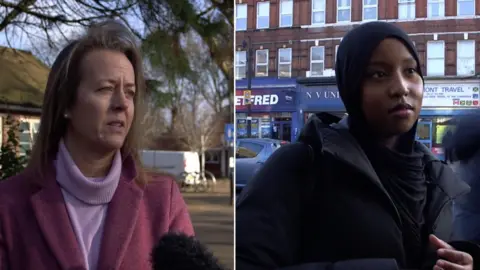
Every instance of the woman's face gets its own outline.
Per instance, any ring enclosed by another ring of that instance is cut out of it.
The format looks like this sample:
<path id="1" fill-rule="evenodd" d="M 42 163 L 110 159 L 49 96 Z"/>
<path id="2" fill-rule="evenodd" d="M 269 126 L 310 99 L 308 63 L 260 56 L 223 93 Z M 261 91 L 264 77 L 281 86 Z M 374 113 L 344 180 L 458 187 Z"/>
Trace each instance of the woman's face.
<path id="1" fill-rule="evenodd" d="M 134 69 L 131 63 L 123 53 L 110 50 L 99 49 L 91 51 L 84 56 L 80 64 L 81 77 L 77 92 L 76 100 L 74 106 L 66 113 L 69 120 L 68 135 L 70 139 L 93 146 L 94 149 L 110 151 L 120 149 L 123 145 L 132 123 L 134 112 L 135 82 L 135 76 Z"/>
<path id="2" fill-rule="evenodd" d="M 362 102 L 363 111 L 369 125 L 378 134 L 383 137 L 389 137 L 399 135 L 407 132 L 411 129 L 418 118 L 422 104 L 423 92 L 423 81 L 417 70 L 417 64 L 415 60 L 403 43 L 396 39 L 390 38 L 383 40 L 374 51 L 366 70 L 366 76 L 363 83 Z"/>

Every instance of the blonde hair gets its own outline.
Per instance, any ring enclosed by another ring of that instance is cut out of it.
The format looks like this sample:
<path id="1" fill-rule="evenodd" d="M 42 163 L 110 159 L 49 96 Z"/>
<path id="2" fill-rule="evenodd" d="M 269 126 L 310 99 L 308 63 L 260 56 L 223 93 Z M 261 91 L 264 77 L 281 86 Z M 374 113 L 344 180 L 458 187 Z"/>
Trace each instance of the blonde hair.
<path id="1" fill-rule="evenodd" d="M 146 183 L 145 174 L 142 167 L 138 151 L 140 147 L 138 134 L 143 116 L 143 105 L 145 90 L 145 81 L 142 58 L 134 37 L 125 25 L 113 20 L 109 20 L 104 22 L 92 25 L 87 31 L 85 35 L 74 41 L 64 48 L 57 57 L 53 65 L 48 78 L 44 99 L 39 131 L 35 140 L 28 167 L 36 170 L 43 176 L 44 171 L 56 156 L 59 142 L 66 132 L 68 121 L 64 116 L 65 112 L 74 105 L 77 95 L 77 90 L 81 77 L 81 66 L 82 60 L 88 52 L 99 49 L 113 50 L 123 53 L 129 60 L 134 68 L 136 89 L 136 93 L 134 101 L 135 107 L 134 119 L 121 150 L 123 158 L 130 156 L 135 162 L 137 173 L 136 182 L 142 185 Z"/>

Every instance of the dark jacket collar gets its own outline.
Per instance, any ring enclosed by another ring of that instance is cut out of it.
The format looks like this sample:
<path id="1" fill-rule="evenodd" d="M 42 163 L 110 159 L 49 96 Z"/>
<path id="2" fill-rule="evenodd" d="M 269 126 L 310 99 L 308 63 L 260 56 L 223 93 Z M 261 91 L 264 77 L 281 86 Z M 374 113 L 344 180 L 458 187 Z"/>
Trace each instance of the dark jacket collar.
<path id="1" fill-rule="evenodd" d="M 377 175 L 365 153 L 357 141 L 349 131 L 348 124 L 348 117 L 344 117 L 340 122 L 329 126 L 323 123 L 315 116 L 311 116 L 300 134 L 299 141 L 309 144 L 314 148 L 316 153 L 327 152 L 337 159 L 347 164 L 356 170 L 364 174 L 378 186 L 385 191 Z M 431 182 L 439 186 L 444 193 L 450 198 L 455 198 L 463 194 L 468 193 L 470 189 L 468 185 L 458 179 L 450 168 L 431 153 L 431 152 L 424 144 L 415 141 L 416 147 L 425 153 L 426 174 Z"/>

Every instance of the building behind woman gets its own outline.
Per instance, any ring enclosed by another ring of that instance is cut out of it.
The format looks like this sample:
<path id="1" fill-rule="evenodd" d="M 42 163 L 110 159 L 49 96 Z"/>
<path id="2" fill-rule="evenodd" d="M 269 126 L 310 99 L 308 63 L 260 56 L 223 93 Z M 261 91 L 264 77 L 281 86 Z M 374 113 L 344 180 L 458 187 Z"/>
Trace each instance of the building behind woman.
<path id="1" fill-rule="evenodd" d="M 341 97 L 349 116 L 336 125 L 328 126 L 315 117 L 311 118 L 302 131 L 298 143 L 283 147 L 274 153 L 239 197 L 236 212 L 236 270 L 276 269 L 280 268 L 321 270 L 326 269 L 376 269 L 380 270 L 409 269 L 472 269 L 473 260 L 470 254 L 456 250 L 451 246 L 459 247 L 459 243 L 446 243 L 440 239 L 449 240 L 452 229 L 452 199 L 469 191 L 468 185 L 455 179 L 450 169 L 421 144 L 415 141 L 416 125 L 423 99 L 423 78 L 417 53 L 406 33 L 391 24 L 383 22 L 364 23 L 350 31 L 343 39 L 339 47 L 336 62 L 336 78 Z M 461 249 L 478 248 L 472 244 L 462 243 Z"/>
<path id="2" fill-rule="evenodd" d="M 193 236 L 193 229 L 187 209 L 177 186 L 171 178 L 166 176 L 149 177 L 142 169 L 138 155 L 138 144 L 143 96 L 145 89 L 141 57 L 134 38 L 122 24 L 113 21 L 109 21 L 92 26 L 84 36 L 68 45 L 58 56 L 49 75 L 44 100 L 40 128 L 33 150 L 28 168 L 22 173 L 0 184 L 0 269 L 18 270 L 95 269 L 151 269 L 150 254 L 155 242 L 166 232 L 177 231 Z"/>

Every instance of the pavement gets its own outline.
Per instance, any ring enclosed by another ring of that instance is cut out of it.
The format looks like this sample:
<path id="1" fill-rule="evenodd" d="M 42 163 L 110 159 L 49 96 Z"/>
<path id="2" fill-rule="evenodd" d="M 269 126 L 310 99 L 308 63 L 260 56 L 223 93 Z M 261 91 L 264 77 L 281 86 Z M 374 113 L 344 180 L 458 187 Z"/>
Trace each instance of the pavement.
<path id="1" fill-rule="evenodd" d="M 229 269 L 233 269 L 234 261 L 234 231 L 233 227 L 234 221 L 234 207 L 230 205 L 229 180 L 217 180 L 215 192 L 207 193 L 182 192 L 188 207 L 194 227 L 196 235 L 201 242 L 205 244 L 209 248 L 225 267 Z"/>

